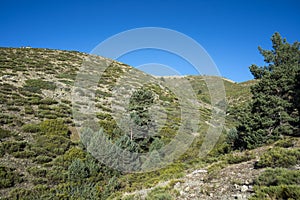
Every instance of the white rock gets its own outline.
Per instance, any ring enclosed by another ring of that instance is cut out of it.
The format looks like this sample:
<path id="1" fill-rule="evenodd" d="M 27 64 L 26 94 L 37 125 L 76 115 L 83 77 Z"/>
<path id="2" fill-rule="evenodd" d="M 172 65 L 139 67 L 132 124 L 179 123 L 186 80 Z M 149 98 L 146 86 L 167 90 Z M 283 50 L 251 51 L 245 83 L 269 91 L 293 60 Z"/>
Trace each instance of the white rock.
<path id="1" fill-rule="evenodd" d="M 192 198 L 197 196 L 195 195 L 197 194 L 190 194 L 190 198 L 191 196 Z"/>
<path id="2" fill-rule="evenodd" d="M 180 186 L 180 182 L 177 182 L 174 186 L 174 188 L 179 188 Z"/>
<path id="3" fill-rule="evenodd" d="M 191 187 L 186 187 L 185 190 L 185 192 L 189 192 L 190 188 Z"/>
<path id="4" fill-rule="evenodd" d="M 205 173 L 207 173 L 207 170 L 203 169 L 198 169 L 200 170 L 196 170 L 192 172 L 192 174 Z"/>
<path id="5" fill-rule="evenodd" d="M 248 191 L 253 192 L 254 190 L 253 191 L 253 186 L 251 185 L 248 186 Z"/>
<path id="6" fill-rule="evenodd" d="M 239 189 L 239 185 L 235 184 L 234 185 L 235 189 Z"/>
<path id="7" fill-rule="evenodd" d="M 248 190 L 248 186 L 244 185 L 241 187 L 241 192 L 246 192 Z"/>

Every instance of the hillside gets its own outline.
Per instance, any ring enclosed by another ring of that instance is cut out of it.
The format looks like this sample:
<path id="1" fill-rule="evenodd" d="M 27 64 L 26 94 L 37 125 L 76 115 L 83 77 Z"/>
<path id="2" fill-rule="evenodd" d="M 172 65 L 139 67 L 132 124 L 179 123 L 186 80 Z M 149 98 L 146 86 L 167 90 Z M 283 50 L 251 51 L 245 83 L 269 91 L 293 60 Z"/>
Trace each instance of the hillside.
<path id="1" fill-rule="evenodd" d="M 201 116 L 196 130 L 193 134 L 193 141 L 185 153 L 177 158 L 175 162 L 155 171 L 139 173 L 128 173 L 103 165 L 88 152 L 90 138 L 85 138 L 79 128 L 80 120 L 89 119 L 90 113 L 81 112 L 89 109 L 89 105 L 85 100 L 85 94 L 80 95 L 74 101 L 74 94 L 85 93 L 75 84 L 78 79 L 77 74 L 88 55 L 80 52 L 29 48 L 0 48 L 0 170 L 0 199 L 247 199 L 256 192 L 257 178 L 269 167 L 274 167 L 272 161 L 266 160 L 272 155 L 287 157 L 296 160 L 285 167 L 293 171 L 299 169 L 300 143 L 298 138 L 284 138 L 276 143 L 249 151 L 230 151 L 225 141 L 229 132 L 237 124 L 238 110 L 251 99 L 250 86 L 256 83 L 252 81 L 238 84 L 225 79 L 223 81 L 226 93 L 227 110 L 224 129 L 215 148 L 205 158 L 199 158 L 198 155 L 206 133 L 210 126 L 215 126 L 211 123 L 212 113 L 216 108 L 212 106 L 206 79 L 214 80 L 218 77 L 189 76 L 185 77 L 165 77 L 155 78 L 125 64 L 100 57 L 94 56 L 95 62 L 108 63 L 100 78 L 90 89 L 94 103 L 93 111 L 97 126 L 102 127 L 110 141 L 129 151 L 143 153 L 150 151 L 156 152 L 175 138 L 180 127 L 184 127 L 184 135 L 190 127 L 182 122 L 181 117 Z M 153 120 L 159 128 L 158 133 L 145 137 L 129 134 L 130 122 L 117 118 L 124 113 L 136 114 L 139 120 L 146 118 L 146 126 Z M 181 112 L 182 105 L 171 85 L 179 89 L 186 80 L 193 89 L 197 102 L 188 97 L 184 104 L 186 113 Z M 133 100 L 125 93 L 130 91 L 134 94 L 134 87 L 140 91 L 152 100 L 148 105 Z M 158 117 L 151 120 L 145 113 L 145 107 L 149 107 L 150 103 L 156 104 L 148 109 Z M 291 173 L 285 171 L 281 174 Z M 142 80 L 148 80 L 145 84 Z"/>

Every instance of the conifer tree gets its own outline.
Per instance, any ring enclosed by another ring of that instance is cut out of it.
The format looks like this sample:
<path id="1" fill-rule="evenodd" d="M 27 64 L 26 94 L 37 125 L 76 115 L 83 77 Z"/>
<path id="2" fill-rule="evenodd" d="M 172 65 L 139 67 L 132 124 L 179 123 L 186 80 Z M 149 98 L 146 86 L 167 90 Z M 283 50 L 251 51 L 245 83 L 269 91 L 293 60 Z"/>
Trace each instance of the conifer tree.
<path id="1" fill-rule="evenodd" d="M 154 96 L 152 92 L 151 91 L 144 88 L 143 88 L 136 90 L 133 94 L 130 99 L 129 106 L 130 117 L 131 123 L 130 122 L 131 128 L 130 132 L 132 132 L 131 138 L 137 139 L 141 138 L 144 139 L 152 135 L 155 130 L 155 125 L 152 118 L 151 117 L 149 111 L 150 106 L 154 103 Z"/>
<path id="2" fill-rule="evenodd" d="M 252 100 L 247 110 L 243 115 L 237 128 L 238 133 L 238 137 L 234 145 L 239 148 L 254 148 L 270 141 L 274 141 L 283 135 L 299 135 L 299 83 L 300 61 L 300 53 L 299 49 L 300 43 L 296 42 L 292 44 L 287 43 L 286 39 L 282 39 L 279 33 L 275 33 L 271 38 L 273 50 L 265 50 L 260 47 L 259 48 L 260 53 L 262 54 L 267 65 L 261 67 L 253 65 L 249 68 L 255 79 L 258 79 L 258 83 L 251 88 Z"/>

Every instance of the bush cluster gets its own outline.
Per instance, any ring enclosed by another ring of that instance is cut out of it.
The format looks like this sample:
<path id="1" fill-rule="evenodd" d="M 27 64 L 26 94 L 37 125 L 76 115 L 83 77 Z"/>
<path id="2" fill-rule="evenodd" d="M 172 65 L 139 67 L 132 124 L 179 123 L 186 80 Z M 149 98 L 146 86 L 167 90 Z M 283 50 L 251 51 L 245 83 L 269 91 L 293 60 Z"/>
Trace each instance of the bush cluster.
<path id="1" fill-rule="evenodd" d="M 21 176 L 17 175 L 14 171 L 14 169 L 3 166 L 0 166 L 0 189 L 5 188 L 11 187 L 15 185 L 17 183 L 21 182 L 22 180 Z"/>
<path id="2" fill-rule="evenodd" d="M 300 149 L 291 149 L 279 148 L 275 147 L 264 153 L 260 158 L 260 159 L 255 165 L 256 168 L 273 167 L 271 168 L 280 167 L 290 167 L 295 165 L 299 162 L 300 158 Z"/>
<path id="3" fill-rule="evenodd" d="M 296 170 L 291 170 L 280 168 L 276 168 L 278 169 L 268 169 L 264 172 L 254 181 L 255 185 L 254 190 L 255 190 L 255 194 L 254 196 L 250 198 L 250 200 L 254 200 L 275 199 L 293 199 L 295 200 L 300 199 L 300 172 Z"/>

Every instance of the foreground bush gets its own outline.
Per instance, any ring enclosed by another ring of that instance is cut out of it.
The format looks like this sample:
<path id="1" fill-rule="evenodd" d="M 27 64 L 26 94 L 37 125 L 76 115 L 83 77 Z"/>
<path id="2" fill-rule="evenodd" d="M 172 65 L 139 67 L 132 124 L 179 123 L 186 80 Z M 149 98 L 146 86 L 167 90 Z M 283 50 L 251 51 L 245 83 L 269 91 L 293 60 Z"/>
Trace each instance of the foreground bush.
<path id="1" fill-rule="evenodd" d="M 273 167 L 271 168 L 280 167 L 290 167 L 295 165 L 299 162 L 300 158 L 300 149 L 291 149 L 277 148 L 273 148 L 263 154 L 260 159 L 255 165 L 256 168 Z"/>
<path id="2" fill-rule="evenodd" d="M 150 192 L 148 194 L 146 198 L 146 200 L 172 200 L 174 199 L 170 193 L 168 191 L 170 190 L 167 188 L 162 188 L 158 187 L 160 188 L 156 188 Z"/>
<path id="3" fill-rule="evenodd" d="M 251 198 L 249 199 L 253 200 L 276 199 L 300 199 L 300 171 L 296 170 L 291 170 L 280 168 L 276 168 L 278 169 L 268 169 L 259 176 L 254 182 L 255 186 L 254 185 L 255 195 Z"/>
<path id="4" fill-rule="evenodd" d="M 286 185 L 300 185 L 300 171 L 298 170 L 290 170 L 281 168 L 277 168 L 275 169 L 268 169 L 259 176 L 254 182 L 256 185 L 263 186 L 267 186 Z"/>

